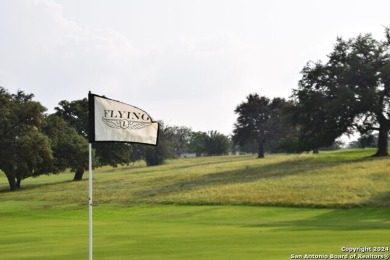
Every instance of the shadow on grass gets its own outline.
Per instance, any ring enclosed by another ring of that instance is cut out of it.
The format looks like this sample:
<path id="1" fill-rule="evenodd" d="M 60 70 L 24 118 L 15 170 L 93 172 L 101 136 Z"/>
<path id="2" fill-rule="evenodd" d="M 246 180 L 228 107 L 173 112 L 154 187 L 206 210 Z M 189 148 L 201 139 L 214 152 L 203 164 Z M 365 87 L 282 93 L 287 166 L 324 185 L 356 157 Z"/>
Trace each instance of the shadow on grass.
<path id="1" fill-rule="evenodd" d="M 200 167 L 212 165 L 222 165 L 226 163 L 230 163 L 236 161 L 245 161 L 249 158 L 248 157 L 240 156 L 232 156 L 228 158 L 230 159 L 223 160 L 219 160 L 203 162 L 197 162 L 197 160 L 203 160 L 205 157 L 200 157 L 192 158 L 192 160 L 185 164 L 181 165 L 168 165 L 168 167 L 164 169 L 161 168 L 161 165 L 157 166 L 150 166 L 146 167 L 145 166 L 143 170 L 138 170 L 135 172 L 130 172 L 133 174 L 141 174 L 157 172 L 163 172 L 189 169 L 195 167 Z M 217 156 L 213 157 L 207 157 L 208 158 L 220 158 Z M 174 159 L 177 160 L 184 160 L 182 159 Z M 162 165 L 163 168 L 166 165 Z"/>
<path id="2" fill-rule="evenodd" d="M 288 176 L 303 174 L 311 170 L 316 170 L 334 166 L 338 166 L 348 163 L 364 161 L 368 159 L 363 158 L 343 160 L 326 158 L 326 161 L 316 157 L 305 157 L 307 158 L 302 158 L 274 163 L 264 164 L 253 166 L 245 165 L 240 169 L 228 171 L 223 171 L 196 176 L 193 178 L 190 177 L 181 181 L 155 188 L 152 190 L 144 190 L 137 193 L 134 195 L 146 198 L 158 195 L 165 195 L 185 190 L 188 191 L 208 187 L 215 187 L 233 184 L 240 184 L 253 182 L 261 180 L 277 178 L 282 178 Z"/>
<path id="3" fill-rule="evenodd" d="M 3 193 L 25 191 L 37 189 L 47 186 L 53 186 L 62 185 L 68 183 L 77 183 L 85 181 L 88 181 L 85 179 L 84 181 L 84 179 L 80 181 L 66 180 L 55 182 L 41 183 L 25 184 L 22 182 L 21 184 L 21 188 L 16 190 L 17 191 L 10 191 L 9 186 L 10 185 L 6 186 L 0 188 L 0 194 Z"/>
<path id="4" fill-rule="evenodd" d="M 319 215 L 312 218 L 288 221 L 274 222 L 265 224 L 251 225 L 246 225 L 247 227 L 272 228 L 276 228 L 276 230 L 300 231 L 311 230 L 327 230 L 348 231 L 371 230 L 386 230 L 390 231 L 390 221 L 388 216 L 390 215 L 390 209 L 386 208 L 356 208 L 352 209 L 333 209 L 328 212 Z"/>
<path id="5" fill-rule="evenodd" d="M 363 205 L 370 205 L 378 207 L 389 207 L 390 209 L 390 191 L 386 192 L 384 192 L 371 197 L 371 198 L 364 202 L 363 201 Z M 390 214 L 389 215 L 390 217 Z"/>

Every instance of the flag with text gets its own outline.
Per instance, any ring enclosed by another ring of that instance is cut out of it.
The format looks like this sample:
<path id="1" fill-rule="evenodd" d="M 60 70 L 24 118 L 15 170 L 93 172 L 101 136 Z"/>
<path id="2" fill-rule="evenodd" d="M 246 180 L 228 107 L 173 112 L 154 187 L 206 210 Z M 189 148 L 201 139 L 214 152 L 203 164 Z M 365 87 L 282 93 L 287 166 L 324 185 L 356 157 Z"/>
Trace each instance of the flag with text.
<path id="1" fill-rule="evenodd" d="M 141 143 L 144 144 L 157 145 L 158 139 L 159 124 L 152 119 L 150 115 L 143 110 L 131 105 L 127 104 L 104 97 L 89 93 L 89 139 L 90 143 L 97 142 L 105 142 L 109 141 L 120 142 Z"/>

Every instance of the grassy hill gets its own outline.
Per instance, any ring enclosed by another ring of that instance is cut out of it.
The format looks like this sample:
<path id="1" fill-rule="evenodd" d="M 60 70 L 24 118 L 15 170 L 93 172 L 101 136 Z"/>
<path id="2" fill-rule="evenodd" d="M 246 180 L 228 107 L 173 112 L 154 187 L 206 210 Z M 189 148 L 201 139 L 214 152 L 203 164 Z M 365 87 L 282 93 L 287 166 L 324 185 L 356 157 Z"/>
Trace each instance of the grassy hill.
<path id="1" fill-rule="evenodd" d="M 295 155 L 269 155 L 264 159 L 258 159 L 253 156 L 229 156 L 181 159 L 168 161 L 164 166 L 146 167 L 141 161 L 129 166 L 115 168 L 103 168 L 94 170 L 93 174 L 94 205 L 111 203 L 118 205 L 154 204 L 207 205 L 253 205 L 338 208 L 361 207 L 390 207 L 390 158 L 371 158 L 372 150 L 343 150 L 334 152 L 323 152 L 318 155 L 307 154 Z M 14 193 L 5 192 L 8 188 L 5 176 L 0 176 L 1 197 L 6 200 L 23 200 L 54 201 L 61 204 L 84 205 L 87 197 L 88 181 L 72 182 L 72 173 L 64 173 L 59 175 L 45 176 L 27 179 L 22 182 L 22 190 Z"/>

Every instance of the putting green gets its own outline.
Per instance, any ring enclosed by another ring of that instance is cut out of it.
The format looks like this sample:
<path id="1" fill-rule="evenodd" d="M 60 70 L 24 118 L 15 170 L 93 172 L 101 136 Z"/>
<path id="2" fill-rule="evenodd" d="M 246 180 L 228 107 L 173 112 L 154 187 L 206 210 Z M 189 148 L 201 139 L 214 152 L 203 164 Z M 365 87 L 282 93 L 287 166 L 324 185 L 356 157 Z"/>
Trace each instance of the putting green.
<path id="1" fill-rule="evenodd" d="M 94 259 L 298 259 L 306 255 L 331 257 L 346 255 L 351 258 L 355 253 L 344 252 L 345 248 L 380 247 L 386 248 L 390 246 L 390 209 L 366 208 L 344 209 L 320 209 L 234 206 L 203 206 L 139 205 L 132 207 L 117 207 L 110 204 L 94 206 L 94 247 Z M 29 202 L 1 201 L 0 206 L 1 233 L 0 242 L 1 259 L 88 259 L 88 209 L 75 205 L 58 206 L 44 202 Z M 357 253 L 365 256 L 369 254 L 386 255 L 389 251 Z"/>

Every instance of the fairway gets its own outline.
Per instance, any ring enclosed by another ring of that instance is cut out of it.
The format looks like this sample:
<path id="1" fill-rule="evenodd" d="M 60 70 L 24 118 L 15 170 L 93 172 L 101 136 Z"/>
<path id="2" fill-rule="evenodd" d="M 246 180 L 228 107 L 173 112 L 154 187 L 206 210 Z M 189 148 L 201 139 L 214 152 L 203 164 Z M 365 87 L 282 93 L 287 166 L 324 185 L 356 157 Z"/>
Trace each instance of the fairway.
<path id="1" fill-rule="evenodd" d="M 311 209 L 235 206 L 150 206 L 125 207 L 99 206 L 94 208 L 94 259 L 291 259 L 291 254 L 299 255 L 312 254 L 346 254 L 341 251 L 341 247 L 367 247 L 389 246 L 390 224 L 389 219 L 390 209 Z M 87 209 L 66 208 L 40 203 L 0 202 L 1 233 L 0 244 L 1 259 L 88 259 L 88 230 Z"/>
<path id="2" fill-rule="evenodd" d="M 95 169 L 94 174 L 94 250 L 94 259 L 305 259 L 305 255 L 314 259 L 354 259 L 377 256 L 388 257 L 390 244 L 390 220 L 389 195 L 390 187 L 389 158 L 376 159 L 367 157 L 372 151 L 351 151 L 329 152 L 318 155 L 271 155 L 262 161 L 250 156 L 227 156 L 174 160 L 157 167 L 146 167 L 141 161 L 125 167 Z M 0 176 L 0 222 L 0 259 L 88 259 L 88 181 L 72 182 L 72 173 L 67 172 L 59 175 L 30 178 L 23 181 L 21 191 L 7 193 L 4 175 Z M 358 248 L 360 251 L 347 253 L 348 248 Z M 361 252 L 362 247 L 368 252 Z"/>

